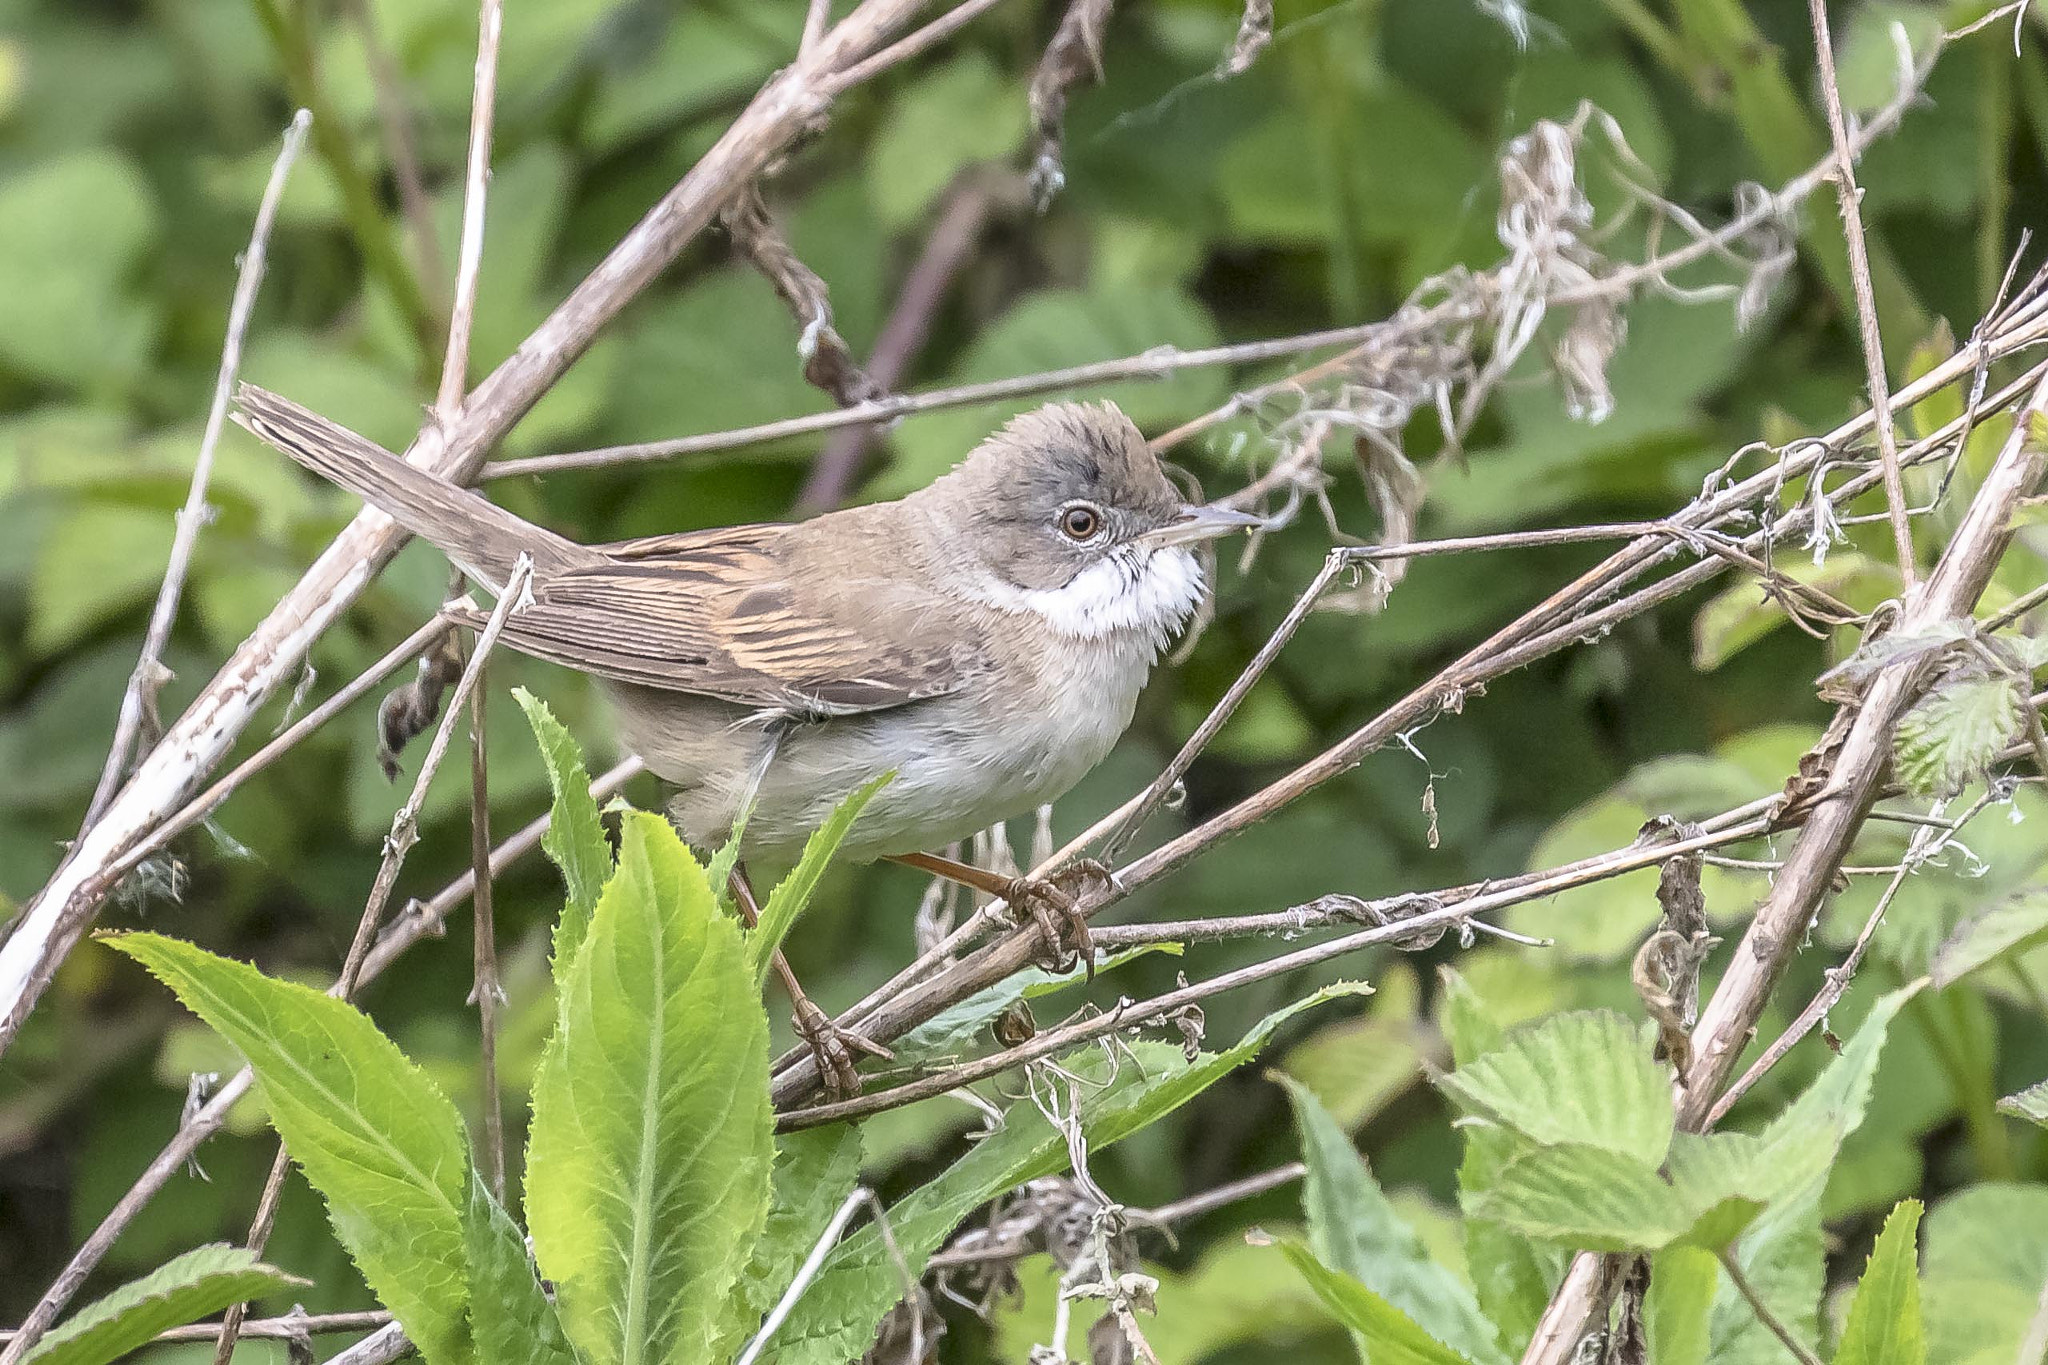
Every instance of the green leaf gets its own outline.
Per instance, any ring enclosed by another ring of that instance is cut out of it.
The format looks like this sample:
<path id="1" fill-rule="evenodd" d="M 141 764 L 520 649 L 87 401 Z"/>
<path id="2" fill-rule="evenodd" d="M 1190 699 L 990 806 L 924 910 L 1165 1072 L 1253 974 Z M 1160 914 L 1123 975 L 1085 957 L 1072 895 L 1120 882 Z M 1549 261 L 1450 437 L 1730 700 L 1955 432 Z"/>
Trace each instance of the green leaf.
<path id="1" fill-rule="evenodd" d="M 201 1018 L 240 1048 L 254 1070 L 273 1125 L 315 1189 L 325 1197 L 336 1236 L 350 1252 L 370 1286 L 430 1362 L 463 1361 L 471 1355 L 465 1316 L 467 1282 L 463 1208 L 468 1197 L 469 1159 L 463 1127 L 453 1105 L 368 1017 L 340 1000 L 302 985 L 270 979 L 253 968 L 159 934 L 135 933 L 107 937 L 108 944 L 143 963 Z"/>
<path id="2" fill-rule="evenodd" d="M 1323 1266 L 1307 1248 L 1298 1243 L 1282 1242 L 1281 1250 L 1334 1316 L 1366 1343 L 1365 1356 L 1374 1365 L 1470 1365 L 1466 1358 L 1431 1336 L 1406 1315 L 1348 1274 Z"/>
<path id="3" fill-rule="evenodd" d="M 567 899 L 554 936 L 555 975 L 558 981 L 566 978 L 604 884 L 612 874 L 613 860 L 580 748 L 543 702 L 521 687 L 512 693 L 524 712 L 543 756 L 553 797 L 549 825 L 541 840 L 543 849 L 560 870 L 567 887 Z"/>
<path id="4" fill-rule="evenodd" d="M 1894 768 L 1900 780 L 1913 792 L 1931 795 L 1951 795 L 1967 781 L 1981 774 L 2019 728 L 2025 693 L 2016 678 L 1999 676 L 1945 680 L 1938 683 L 1901 718 L 1894 737 Z"/>
<path id="5" fill-rule="evenodd" d="M 1024 93 L 1004 78 L 986 57 L 971 49 L 955 59 L 925 71 L 893 100 L 888 116 L 869 144 L 866 182 L 878 216 L 893 230 L 914 222 L 965 166 L 1006 156 L 1020 147 L 1027 126 Z"/>
<path id="6" fill-rule="evenodd" d="M 1683 1236 L 1694 1222 L 1694 1211 L 1655 1170 L 1626 1153 L 1577 1143 L 1529 1148 L 1508 1162 L 1492 1185 L 1469 1202 L 1469 1211 L 1528 1236 L 1578 1249 L 1607 1251 L 1656 1250 Z"/>
<path id="7" fill-rule="evenodd" d="M 1720 1274 L 1720 1265 L 1714 1252 L 1692 1245 L 1676 1245 L 1659 1252 L 1653 1261 L 1650 1288 L 1644 1303 L 1645 1328 L 1649 1346 L 1649 1365 L 1704 1365 L 1709 1345 L 1709 1316 Z"/>
<path id="8" fill-rule="evenodd" d="M 801 1264 L 858 1181 L 863 1148 L 860 1128 L 849 1123 L 792 1133 L 782 1140 L 773 1173 L 771 1200 L 764 1227 L 737 1287 L 742 1306 L 738 1324 L 742 1333 L 749 1333 L 788 1288 Z M 721 1351 L 719 1359 L 737 1352 Z"/>
<path id="9" fill-rule="evenodd" d="M 2027 1120 L 2039 1126 L 2048 1127 L 2048 1078 L 2021 1091 L 2001 1099 L 1996 1106 L 1999 1112 Z"/>
<path id="10" fill-rule="evenodd" d="M 1090 1084 L 1083 1107 L 1084 1132 L 1091 1150 L 1099 1150 L 1164 1117 L 1255 1054 L 1274 1029 L 1304 1009 L 1364 989 L 1353 983 L 1337 983 L 1264 1018 L 1234 1048 L 1188 1061 L 1178 1046 L 1147 1040 L 1133 1044 L 1133 1054 L 1112 1065 L 1098 1048 L 1085 1048 L 1062 1058 L 1060 1064 Z M 931 1254 L 970 1212 L 998 1194 L 1028 1180 L 1064 1169 L 1069 1159 L 1064 1138 L 1030 1102 L 1012 1104 L 999 1130 L 981 1140 L 949 1167 L 890 1207 L 888 1217 L 893 1237 L 911 1276 L 919 1275 Z M 903 1295 L 902 1272 L 872 1225 L 842 1241 L 774 1341 L 777 1365 L 840 1365 L 866 1350 L 884 1313 Z"/>
<path id="11" fill-rule="evenodd" d="M 1990 1182 L 1965 1188 L 1934 1206 L 1925 1218 L 1922 1299 L 1929 1360 L 1974 1365 L 2006 1365 L 2019 1359 L 2019 1348 L 2035 1315 L 2044 1281 L 2048 1281 L 2048 1189 L 2039 1185 Z"/>
<path id="12" fill-rule="evenodd" d="M 1904 1200 L 1893 1210 L 1876 1242 L 1852 1300 L 1833 1365 L 1924 1365 L 1928 1354 L 1921 1324 L 1916 1237 L 1923 1206 L 1916 1200 Z"/>
<path id="13" fill-rule="evenodd" d="M 736 815 L 726 840 L 713 855 L 706 867 L 706 877 L 721 913 L 735 915 L 739 912 L 733 902 L 732 877 L 738 865 L 743 843 L 744 830 L 751 813 L 751 806 L 743 806 Z"/>
<path id="14" fill-rule="evenodd" d="M 603 890 L 561 990 L 560 1023 L 536 1076 L 526 1189 L 529 1224 L 540 1271 L 554 1283 L 564 1329 L 588 1365 L 701 1360 L 731 1324 L 731 1287 L 750 1253 L 766 1212 L 772 1148 L 767 1082 L 767 1024 L 736 924 L 718 913 L 704 874 L 670 825 L 658 815 L 634 811 L 624 820 L 619 867 Z"/>
<path id="15" fill-rule="evenodd" d="M 1463 1107 L 1543 1144 L 1578 1143 L 1632 1156 L 1641 1165 L 1652 1168 L 1663 1161 L 1675 1124 L 1666 1070 L 1652 1060 L 1648 1031 L 1610 1010 L 1557 1014 L 1509 1033 L 1501 1046 L 1438 1080 L 1438 1085 Z"/>
<path id="16" fill-rule="evenodd" d="M 473 1172 L 465 1219 L 469 1272 L 469 1307 L 471 1327 L 479 1365 L 577 1365 L 554 1307 L 542 1290 L 522 1232 L 491 1193 L 480 1173 Z"/>
<path id="17" fill-rule="evenodd" d="M 0 191 L 0 298 L 6 298 L 8 325 L 0 330 L 0 365 L 45 381 L 119 391 L 141 377 L 159 328 L 158 309 L 130 289 L 130 276 L 159 234 L 158 214 L 144 173 L 126 158 L 105 149 L 79 150 L 38 165 L 13 167 Z"/>
<path id="18" fill-rule="evenodd" d="M 260 1262 L 248 1249 L 215 1244 L 184 1252 L 151 1272 L 89 1304 L 42 1337 L 24 1356 L 24 1365 L 106 1365 L 140 1348 L 165 1329 L 192 1323 L 237 1303 L 310 1282 Z"/>
<path id="19" fill-rule="evenodd" d="M 1983 967 L 2048 941 L 2048 886 L 2034 886 L 1994 902 L 1962 920 L 1936 952 L 1929 975 L 1934 986 L 1940 989 Z"/>
<path id="20" fill-rule="evenodd" d="M 1494 1326 L 1486 1320 L 1470 1290 L 1458 1277 L 1431 1258 L 1413 1229 L 1398 1217 L 1348 1136 L 1310 1090 L 1292 1077 L 1282 1075 L 1300 1135 L 1307 1173 L 1303 1196 L 1310 1247 L 1320 1264 L 1351 1276 L 1435 1337 L 1477 1362 L 1505 1362 L 1507 1357 Z"/>
<path id="21" fill-rule="evenodd" d="M 809 901 L 826 868 L 864 807 L 896 775 L 891 769 L 861 786 L 839 803 L 824 824 L 811 834 L 795 867 L 775 886 L 747 943 L 757 985 L 765 981 L 774 953 Z"/>

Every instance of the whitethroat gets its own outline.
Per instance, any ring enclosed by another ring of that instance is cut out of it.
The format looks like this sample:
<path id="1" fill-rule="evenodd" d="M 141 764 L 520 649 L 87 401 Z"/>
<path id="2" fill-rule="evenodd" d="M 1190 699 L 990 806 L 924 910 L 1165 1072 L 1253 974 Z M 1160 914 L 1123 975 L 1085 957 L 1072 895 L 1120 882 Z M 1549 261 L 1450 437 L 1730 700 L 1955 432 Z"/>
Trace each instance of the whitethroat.
<path id="1" fill-rule="evenodd" d="M 1194 612 L 1206 589 L 1192 544 L 1261 523 L 1246 512 L 1184 502 L 1135 425 L 1112 404 L 1052 404 L 1017 418 L 981 443 L 951 472 L 899 500 L 857 506 L 796 523 L 744 525 L 586 547 L 528 522 L 280 396 L 243 384 L 238 421 L 301 464 L 356 494 L 435 546 L 488 592 L 501 593 L 521 554 L 532 557 L 531 601 L 506 618 L 504 645 L 597 677 L 615 700 L 622 743 L 674 788 L 669 814 L 687 839 L 704 850 L 720 845 L 743 808 L 742 857 L 789 861 L 841 800 L 886 771 L 896 774 L 863 809 L 840 850 L 852 859 L 890 858 L 1003 897 L 1036 915 L 1056 960 L 1089 953 L 1085 924 L 1060 886 L 997 876 L 930 852 L 1062 796 L 1113 749 L 1160 652 Z M 815 1007 L 799 1002 L 799 1024 L 827 1062 Z M 828 1074 L 847 1080 L 851 1065 L 836 1051 Z"/>

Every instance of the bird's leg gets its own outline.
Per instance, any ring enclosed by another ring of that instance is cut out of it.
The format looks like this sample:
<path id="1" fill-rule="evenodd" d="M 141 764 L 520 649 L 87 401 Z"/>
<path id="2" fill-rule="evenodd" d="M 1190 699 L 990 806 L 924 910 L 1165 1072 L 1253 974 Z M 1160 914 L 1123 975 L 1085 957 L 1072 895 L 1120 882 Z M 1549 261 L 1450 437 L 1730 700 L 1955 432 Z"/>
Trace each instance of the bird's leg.
<path id="1" fill-rule="evenodd" d="M 1087 876 L 1099 870 L 1107 881 L 1115 878 L 1098 864 L 1078 864 L 1050 878 L 1011 877 L 934 854 L 915 853 L 893 856 L 889 859 L 1002 899 L 1012 908 L 1026 911 L 1037 926 L 1045 944 L 1045 966 L 1055 972 L 1069 971 L 1079 962 L 1085 962 L 1092 978 L 1095 964 L 1092 937 L 1075 894 L 1062 885 L 1077 872 Z"/>
<path id="2" fill-rule="evenodd" d="M 770 959 L 793 1005 L 793 1028 L 812 1050 L 828 1098 L 846 1098 L 860 1093 L 861 1083 L 854 1052 L 890 1060 L 893 1056 L 887 1048 L 851 1030 L 839 1028 L 805 993 L 779 947 Z M 750 928 L 758 924 L 760 909 L 743 864 L 736 864 L 731 873 L 728 883 L 743 919 Z"/>

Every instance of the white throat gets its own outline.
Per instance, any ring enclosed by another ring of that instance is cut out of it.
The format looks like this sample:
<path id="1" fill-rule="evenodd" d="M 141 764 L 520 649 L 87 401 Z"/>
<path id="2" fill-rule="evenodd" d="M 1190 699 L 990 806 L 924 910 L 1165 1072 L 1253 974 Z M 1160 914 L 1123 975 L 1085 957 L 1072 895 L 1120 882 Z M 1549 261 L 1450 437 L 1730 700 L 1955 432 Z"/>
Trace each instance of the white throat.
<path id="1" fill-rule="evenodd" d="M 1128 632 L 1146 639 L 1156 656 L 1195 610 L 1206 589 L 1197 559 L 1186 548 L 1123 546 L 1094 563 L 1059 588 L 1025 589 L 988 577 L 975 595 L 1001 610 L 1038 615 L 1062 635 L 1075 639 L 1096 640 Z"/>

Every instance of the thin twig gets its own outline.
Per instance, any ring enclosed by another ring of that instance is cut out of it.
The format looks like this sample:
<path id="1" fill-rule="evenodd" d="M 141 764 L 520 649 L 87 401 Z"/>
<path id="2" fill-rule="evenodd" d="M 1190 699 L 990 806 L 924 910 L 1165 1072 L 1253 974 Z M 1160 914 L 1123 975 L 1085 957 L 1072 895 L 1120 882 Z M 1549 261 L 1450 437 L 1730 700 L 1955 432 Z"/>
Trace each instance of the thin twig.
<path id="1" fill-rule="evenodd" d="M 479 1056 L 485 1173 L 494 1196 L 503 1204 L 506 1196 L 506 1165 L 504 1124 L 497 1063 L 497 1048 L 503 992 L 500 983 L 494 923 L 487 748 L 487 689 L 481 681 L 470 703 L 471 777 L 471 848 L 473 935 L 473 994 L 479 1017 Z"/>
<path id="2" fill-rule="evenodd" d="M 386 1325 L 356 1345 L 330 1358 L 326 1365 L 387 1365 L 411 1353 L 414 1347 L 397 1322 Z"/>
<path id="3" fill-rule="evenodd" d="M 1834 149 L 1833 170 L 1848 251 L 1848 261 L 1872 406 L 1879 416 L 1875 431 L 1884 475 L 1885 496 L 1902 580 L 1908 595 L 1916 587 L 1918 576 L 1888 395 L 1888 384 L 1871 277 L 1852 151 L 1836 72 L 1825 0 L 1809 0 L 1809 15 L 1815 39 L 1820 85 Z"/>
<path id="4" fill-rule="evenodd" d="M 476 698 L 487 660 L 511 614 L 523 605 L 534 575 L 531 559 L 522 553 L 507 579 L 505 588 L 488 619 L 425 754 L 408 798 L 395 815 L 375 877 L 332 993 L 342 1000 L 350 999 L 358 986 L 363 963 L 407 854 L 417 839 L 418 815 L 450 743 L 458 714 Z M 250 1250 L 260 1253 L 270 1234 L 289 1161 L 281 1144 L 262 1194 L 246 1243 Z M 236 1304 L 225 1313 L 216 1346 L 215 1365 L 228 1365 L 246 1305 Z"/>
<path id="5" fill-rule="evenodd" d="M 1823 1365 L 1818 1357 L 1796 1337 L 1757 1291 L 1741 1269 L 1732 1249 L 1725 1249 L 1719 1253 L 1720 1262 L 1731 1282 L 1759 1320 L 1792 1354 L 1801 1365 Z"/>
<path id="6" fill-rule="evenodd" d="M 435 408 L 437 419 L 451 423 L 460 415 L 467 389 L 467 376 L 484 233 L 492 142 L 497 66 L 503 22 L 503 0 L 481 0 L 465 183 L 464 205 L 455 288 L 450 314 L 448 338 Z"/>
<path id="7" fill-rule="evenodd" d="M 886 1220 L 886 1211 L 874 1194 L 864 1186 L 857 1186 L 845 1199 L 819 1236 L 790 1283 L 738 1358 L 735 1365 L 754 1365 L 772 1337 L 786 1320 L 820 1269 L 854 1215 L 864 1204 L 870 1206 L 879 1223 Z"/>
<path id="8" fill-rule="evenodd" d="M 941 41 L 975 18 L 999 5 L 1003 0 L 964 0 L 938 18 L 836 74 L 830 88 L 836 91 L 864 81 L 883 70 L 903 62 Z"/>
<path id="9" fill-rule="evenodd" d="M 391 1314 L 382 1310 L 356 1310 L 322 1314 L 295 1313 L 279 1317 L 244 1321 L 240 1335 L 245 1339 L 291 1340 L 306 1335 L 353 1332 L 379 1328 L 392 1321 Z M 212 1339 L 218 1329 L 214 1323 L 196 1323 L 164 1330 L 151 1339 L 154 1343 L 196 1342 Z M 0 1329 L 0 1342 L 10 1341 L 17 1335 L 16 1331 Z"/>
<path id="10" fill-rule="evenodd" d="M 801 33 L 798 51 L 799 58 L 808 54 L 825 34 L 829 20 L 832 0 L 809 0 L 804 25 Z"/>
<path id="11" fill-rule="evenodd" d="M 248 247 L 243 254 L 228 317 L 216 382 L 185 502 L 176 516 L 176 528 L 165 574 L 156 599 L 138 663 L 129 680 L 103 770 L 83 823 L 84 830 L 95 824 L 115 795 L 146 721 L 154 730 L 158 693 L 167 675 L 161 660 L 178 612 L 198 534 L 212 514 L 206 500 L 214 457 L 238 371 L 254 303 L 265 272 L 268 244 L 289 173 L 304 144 L 312 114 L 301 108 L 288 126 L 262 195 Z"/>

